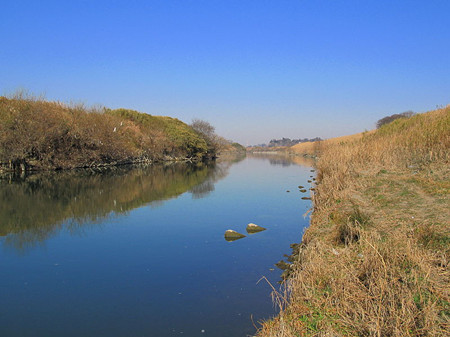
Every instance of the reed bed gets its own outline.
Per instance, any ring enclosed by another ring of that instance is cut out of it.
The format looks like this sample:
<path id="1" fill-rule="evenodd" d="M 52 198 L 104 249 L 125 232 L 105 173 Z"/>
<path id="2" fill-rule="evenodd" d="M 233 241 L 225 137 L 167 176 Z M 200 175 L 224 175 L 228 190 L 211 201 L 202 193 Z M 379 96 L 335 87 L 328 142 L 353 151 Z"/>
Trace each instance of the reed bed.
<path id="1" fill-rule="evenodd" d="M 448 198 L 449 188 L 450 106 L 438 110 L 395 121 L 373 132 L 363 134 L 347 141 L 324 142 L 318 147 L 317 182 L 312 196 L 314 205 L 311 224 L 293 253 L 290 274 L 277 298 L 286 298 L 286 302 L 278 301 L 280 312 L 277 318 L 264 322 L 257 336 L 263 337 L 314 336 L 450 336 L 450 276 L 448 264 L 450 253 L 449 213 L 450 205 Z"/>

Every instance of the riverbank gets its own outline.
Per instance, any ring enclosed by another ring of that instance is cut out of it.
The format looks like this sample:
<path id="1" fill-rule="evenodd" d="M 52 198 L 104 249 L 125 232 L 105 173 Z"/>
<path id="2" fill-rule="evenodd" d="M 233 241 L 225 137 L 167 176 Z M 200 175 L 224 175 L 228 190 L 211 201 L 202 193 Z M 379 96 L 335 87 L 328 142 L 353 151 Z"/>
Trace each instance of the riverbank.
<path id="1" fill-rule="evenodd" d="M 443 336 L 449 335 L 450 301 L 449 285 L 450 277 L 448 263 L 450 256 L 449 189 L 450 107 L 390 123 L 373 132 L 365 133 L 353 140 L 323 143 L 318 147 L 317 175 L 313 193 L 313 212 L 310 226 L 305 233 L 301 244 L 296 247 L 285 291 L 275 295 L 281 311 L 275 319 L 265 322 L 258 337 L 317 336 Z"/>
<path id="2" fill-rule="evenodd" d="M 196 131 L 190 126 L 175 118 L 151 115 L 127 109 L 87 108 L 82 105 L 69 105 L 58 102 L 52 102 L 30 97 L 19 96 L 11 98 L 0 97 L 0 169 L 17 171 L 66 169 L 86 167 L 97 167 L 136 163 L 145 163 L 172 160 L 183 160 L 196 161 L 216 157 L 215 148 L 211 146 L 208 136 Z"/>

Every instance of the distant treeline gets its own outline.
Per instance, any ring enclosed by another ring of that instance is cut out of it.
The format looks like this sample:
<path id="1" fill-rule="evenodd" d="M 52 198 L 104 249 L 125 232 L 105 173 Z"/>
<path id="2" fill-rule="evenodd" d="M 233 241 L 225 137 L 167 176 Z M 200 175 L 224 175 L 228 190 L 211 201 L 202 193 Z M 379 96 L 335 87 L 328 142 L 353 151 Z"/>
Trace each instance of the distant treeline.
<path id="1" fill-rule="evenodd" d="M 317 138 L 308 139 L 310 138 L 296 139 L 285 138 L 279 139 L 274 139 L 270 140 L 269 144 L 260 144 L 256 146 L 260 147 L 277 147 L 286 146 L 288 147 L 293 146 L 300 143 L 311 142 L 319 141 L 323 140 L 319 137 L 315 137 Z"/>
<path id="2" fill-rule="evenodd" d="M 214 128 L 204 121 L 202 127 L 209 126 L 207 134 L 198 128 L 199 121 L 190 126 L 175 118 L 155 116 L 127 109 L 87 108 L 82 105 L 69 105 L 58 102 L 51 102 L 40 99 L 16 96 L 12 98 L 0 97 L 0 168 L 17 170 L 38 169 L 63 169 L 81 167 L 91 167 L 129 163 L 187 159 L 196 161 L 215 157 L 220 150 L 227 142 L 215 135 Z"/>

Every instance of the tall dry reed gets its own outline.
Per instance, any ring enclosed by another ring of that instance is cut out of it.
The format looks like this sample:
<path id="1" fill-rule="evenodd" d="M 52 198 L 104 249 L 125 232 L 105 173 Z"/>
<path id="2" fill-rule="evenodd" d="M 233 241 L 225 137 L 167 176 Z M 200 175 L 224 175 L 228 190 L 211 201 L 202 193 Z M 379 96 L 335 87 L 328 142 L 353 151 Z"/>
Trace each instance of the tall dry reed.
<path id="1" fill-rule="evenodd" d="M 365 134 L 353 141 L 321 143 L 317 166 L 317 184 L 313 198 L 314 207 L 311 224 L 294 254 L 291 276 L 286 282 L 290 302 L 276 319 L 265 323 L 259 333 L 261 337 L 323 336 L 448 336 L 450 332 L 449 320 L 450 316 L 450 275 L 448 265 L 450 255 L 449 210 L 448 192 L 449 186 L 450 108 L 442 109 L 393 122 L 372 133 Z"/>

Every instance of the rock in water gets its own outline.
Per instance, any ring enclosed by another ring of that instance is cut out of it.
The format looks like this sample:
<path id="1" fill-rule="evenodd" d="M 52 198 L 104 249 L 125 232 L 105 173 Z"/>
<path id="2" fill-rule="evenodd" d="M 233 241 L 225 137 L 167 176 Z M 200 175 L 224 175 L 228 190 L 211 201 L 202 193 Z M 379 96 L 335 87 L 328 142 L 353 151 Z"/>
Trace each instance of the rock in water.
<path id="1" fill-rule="evenodd" d="M 247 226 L 246 231 L 247 229 L 247 233 L 251 234 L 266 230 L 266 228 L 259 226 L 253 223 L 249 223 Z"/>
<path id="2" fill-rule="evenodd" d="M 227 230 L 225 233 L 224 238 L 225 236 L 225 240 L 230 241 L 234 241 L 240 239 L 244 237 L 246 237 L 246 235 L 239 233 L 233 230 Z"/>

